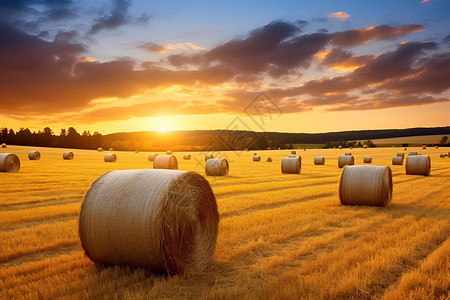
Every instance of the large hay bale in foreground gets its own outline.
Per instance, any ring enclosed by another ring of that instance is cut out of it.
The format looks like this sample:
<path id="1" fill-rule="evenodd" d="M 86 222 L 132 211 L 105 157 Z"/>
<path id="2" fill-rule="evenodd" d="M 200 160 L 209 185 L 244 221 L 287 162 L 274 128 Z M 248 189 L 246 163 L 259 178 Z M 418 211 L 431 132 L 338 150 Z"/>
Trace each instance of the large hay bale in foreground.
<path id="1" fill-rule="evenodd" d="M 216 200 L 208 181 L 198 173 L 173 170 L 122 170 L 105 173 L 93 183 L 84 198 L 79 217 L 79 234 L 83 248 L 87 256 L 96 263 L 126 265 L 144 267 L 156 272 L 166 272 L 170 274 L 183 273 L 192 273 L 200 271 L 207 265 L 213 254 L 217 237 L 219 217 Z"/>
<path id="2" fill-rule="evenodd" d="M 339 168 L 343 168 L 346 165 L 354 165 L 354 157 L 352 156 L 344 155 L 340 155 L 338 159 L 338 166 Z"/>
<path id="3" fill-rule="evenodd" d="M 4 143 L 2 143 L 1 146 L 3 148 L 7 148 L 7 145 Z"/>
<path id="4" fill-rule="evenodd" d="M 115 154 L 111 153 L 107 154 L 104 157 L 104 161 L 107 162 L 116 162 L 117 158 Z"/>
<path id="5" fill-rule="evenodd" d="M 72 160 L 74 159 L 74 155 L 73 152 L 69 151 L 65 151 L 63 154 L 63 159 L 66 160 Z"/>
<path id="6" fill-rule="evenodd" d="M 301 156 L 292 157 L 284 158 L 283 157 L 281 164 L 281 172 L 284 173 L 300 174 L 301 170 Z"/>
<path id="7" fill-rule="evenodd" d="M 262 161 L 261 160 L 261 156 L 259 155 L 254 155 L 253 157 L 253 161 L 256 162 Z"/>
<path id="8" fill-rule="evenodd" d="M 154 161 L 155 157 L 159 155 L 157 154 L 149 154 L 148 159 L 150 161 Z"/>
<path id="9" fill-rule="evenodd" d="M 1 153 L 0 156 L 0 172 L 4 172 L 15 173 L 19 171 L 20 169 L 20 160 L 16 154 L 8 153 Z"/>
<path id="10" fill-rule="evenodd" d="M 227 160 L 223 158 L 213 158 L 215 159 L 211 159 L 207 160 L 205 168 L 206 174 L 206 175 L 211 176 L 224 176 L 228 175 L 229 171 L 229 165 Z"/>
<path id="11" fill-rule="evenodd" d="M 215 157 L 211 154 L 206 154 L 205 157 L 205 161 L 210 160 L 208 159 L 212 159 Z"/>
<path id="12" fill-rule="evenodd" d="M 390 168 L 385 166 L 372 166 L 362 165 L 360 166 L 345 166 L 341 175 L 339 187 L 339 196 L 341 204 L 346 205 L 359 205 L 382 206 L 387 206 L 391 202 L 393 185 L 392 182 L 392 173 Z"/>
<path id="13" fill-rule="evenodd" d="M 363 160 L 364 163 L 372 163 L 372 157 L 364 157 Z"/>
<path id="14" fill-rule="evenodd" d="M 411 156 L 418 155 L 418 152 L 416 151 L 409 151 L 408 156 Z"/>
<path id="15" fill-rule="evenodd" d="M 191 155 L 189 154 L 184 154 L 183 157 L 184 160 L 190 160 L 191 159 Z"/>
<path id="16" fill-rule="evenodd" d="M 411 156 L 408 156 L 406 160 L 406 166 L 405 164 L 406 174 L 409 175 L 423 175 L 427 176 L 430 174 L 431 166 L 431 160 L 429 156 L 423 155 L 415 155 Z"/>
<path id="17" fill-rule="evenodd" d="M 324 165 L 325 163 L 325 158 L 322 156 L 318 156 L 320 157 L 315 157 L 314 160 L 314 164 L 317 165 Z"/>
<path id="18" fill-rule="evenodd" d="M 155 157 L 153 161 L 153 168 L 156 169 L 171 169 L 175 170 L 178 169 L 178 164 L 177 159 L 175 156 L 171 155 L 159 155 Z"/>
<path id="19" fill-rule="evenodd" d="M 404 158 L 405 154 L 404 152 L 397 152 L 397 155 L 396 156 Z"/>
<path id="20" fill-rule="evenodd" d="M 400 156 L 394 156 L 392 160 L 392 165 L 403 165 L 404 158 Z"/>
<path id="21" fill-rule="evenodd" d="M 29 161 L 30 160 L 40 160 L 41 156 L 39 151 L 30 151 L 28 154 Z"/>

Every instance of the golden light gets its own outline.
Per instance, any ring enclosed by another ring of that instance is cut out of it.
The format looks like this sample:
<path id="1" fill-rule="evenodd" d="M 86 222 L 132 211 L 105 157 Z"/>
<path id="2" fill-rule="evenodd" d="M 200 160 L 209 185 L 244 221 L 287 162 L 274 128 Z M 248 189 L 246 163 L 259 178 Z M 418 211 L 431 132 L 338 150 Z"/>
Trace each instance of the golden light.
<path id="1" fill-rule="evenodd" d="M 174 130 L 174 128 L 173 128 L 169 117 L 161 116 L 162 117 L 157 117 L 157 121 L 156 128 L 153 130 L 161 132 L 166 132 Z"/>

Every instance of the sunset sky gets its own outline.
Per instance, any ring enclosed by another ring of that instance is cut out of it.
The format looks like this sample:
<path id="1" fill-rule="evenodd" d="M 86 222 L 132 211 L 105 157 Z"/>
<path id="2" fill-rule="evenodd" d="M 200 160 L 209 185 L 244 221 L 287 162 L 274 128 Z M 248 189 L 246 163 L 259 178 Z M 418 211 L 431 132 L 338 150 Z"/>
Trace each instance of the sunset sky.
<path id="1" fill-rule="evenodd" d="M 368 129 L 450 126 L 450 0 L 324 1 L 219 1 L 203 0 L 187 1 L 103 0 L 1 0 L 0 5 L 0 127 L 18 129 L 25 126 L 36 132 L 49 125 L 57 135 L 61 128 L 74 127 L 80 132 L 84 130 L 97 131 L 103 134 L 127 131 L 213 129 L 242 129 L 259 131 L 316 132 Z"/>

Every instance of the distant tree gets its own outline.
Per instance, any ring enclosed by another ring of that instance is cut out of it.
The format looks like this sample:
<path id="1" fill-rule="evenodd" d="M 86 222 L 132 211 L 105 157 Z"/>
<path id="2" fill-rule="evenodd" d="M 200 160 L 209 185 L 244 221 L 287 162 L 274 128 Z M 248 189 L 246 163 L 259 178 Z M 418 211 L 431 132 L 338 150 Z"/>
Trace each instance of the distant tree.
<path id="1" fill-rule="evenodd" d="M 368 140 L 363 143 L 369 147 L 376 147 L 376 146 L 369 138 Z"/>
<path id="2" fill-rule="evenodd" d="M 362 145 L 360 141 L 359 140 L 357 145 L 359 149 L 360 147 L 361 149 Z"/>
<path id="3" fill-rule="evenodd" d="M 62 137 L 67 135 L 66 130 L 67 129 L 62 128 L 60 132 L 60 135 L 58 135 Z"/>
<path id="4" fill-rule="evenodd" d="M 441 140 L 440 139 L 440 144 L 443 145 L 447 144 L 448 140 L 448 136 L 443 136 Z"/>

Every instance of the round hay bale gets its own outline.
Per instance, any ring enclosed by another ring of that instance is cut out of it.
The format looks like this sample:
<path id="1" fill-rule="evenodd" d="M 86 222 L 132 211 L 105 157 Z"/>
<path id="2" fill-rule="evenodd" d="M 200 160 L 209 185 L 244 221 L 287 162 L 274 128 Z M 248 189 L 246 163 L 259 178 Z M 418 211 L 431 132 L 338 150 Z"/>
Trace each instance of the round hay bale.
<path id="1" fill-rule="evenodd" d="M 107 154 L 104 157 L 104 161 L 107 162 L 116 162 L 117 158 L 115 154 L 111 153 Z"/>
<path id="2" fill-rule="evenodd" d="M 435 146 L 435 149 L 439 149 L 439 147 L 437 146 Z"/>
<path id="3" fill-rule="evenodd" d="M 20 160 L 16 154 L 8 153 L 1 153 L 0 156 L 0 172 L 4 172 L 15 173 L 19 171 L 20 169 Z"/>
<path id="4" fill-rule="evenodd" d="M 166 153 L 168 155 L 172 155 L 173 153 L 173 151 L 169 150 L 167 150 Z"/>
<path id="5" fill-rule="evenodd" d="M 154 161 L 155 157 L 159 155 L 157 154 L 151 154 L 148 156 L 148 160 L 150 161 Z"/>
<path id="6" fill-rule="evenodd" d="M 338 146 L 338 149 L 342 149 L 342 146 Z"/>
<path id="7" fill-rule="evenodd" d="M 40 160 L 41 156 L 39 151 L 30 151 L 28 154 L 29 161 L 30 160 Z"/>
<path id="8" fill-rule="evenodd" d="M 255 155 L 257 155 L 257 153 L 252 154 Z"/>
<path id="9" fill-rule="evenodd" d="M 353 147 L 349 147 L 349 149 L 353 149 Z"/>
<path id="10" fill-rule="evenodd" d="M 343 168 L 346 165 L 354 165 L 354 158 L 353 156 L 343 155 L 345 156 L 340 155 L 338 161 L 338 166 L 339 168 Z"/>
<path id="11" fill-rule="evenodd" d="M 339 196 L 341 204 L 346 205 L 359 205 L 382 206 L 386 206 L 390 204 L 392 196 L 393 183 L 392 182 L 392 172 L 390 168 L 386 166 L 345 166 L 341 175 L 339 187 Z"/>
<path id="12" fill-rule="evenodd" d="M 409 175 L 423 175 L 427 176 L 430 174 L 431 166 L 431 160 L 429 156 L 423 155 L 413 155 L 415 156 L 411 156 L 407 157 L 406 162 L 406 174 Z"/>
<path id="13" fill-rule="evenodd" d="M 73 152 L 69 151 L 65 151 L 63 154 L 63 159 L 66 160 L 72 160 L 74 159 L 74 155 Z"/>
<path id="14" fill-rule="evenodd" d="M 424 146 L 423 144 L 422 149 L 426 149 L 427 148 L 425 144 Z"/>
<path id="15" fill-rule="evenodd" d="M 394 156 L 392 160 L 392 165 L 403 165 L 403 162 L 404 158 L 400 156 Z"/>
<path id="16" fill-rule="evenodd" d="M 364 147 L 362 148 L 367 149 L 368 147 L 368 145 L 366 144 L 362 146 Z"/>
<path id="17" fill-rule="evenodd" d="M 347 156 L 351 156 L 353 154 L 350 152 L 345 152 L 346 157 Z"/>
<path id="18" fill-rule="evenodd" d="M 366 163 L 372 163 L 372 157 L 364 157 L 363 162 Z"/>
<path id="19" fill-rule="evenodd" d="M 148 268 L 156 272 L 166 272 L 170 274 L 185 273 L 192 273 L 200 271 L 208 264 L 214 251 L 218 230 L 219 217 L 216 200 L 208 181 L 198 173 L 173 170 L 147 170 L 121 170 L 108 172 L 101 176 L 91 185 L 84 198 L 79 217 L 79 234 L 82 246 L 87 256 L 96 263 L 107 264 L 128 265 Z"/>
<path id="20" fill-rule="evenodd" d="M 260 155 L 254 155 L 253 157 L 253 161 L 256 162 L 260 162 L 261 160 L 261 159 Z"/>
<path id="21" fill-rule="evenodd" d="M 113 148 L 109 148 L 108 151 L 114 151 L 114 149 Z"/>
<path id="22" fill-rule="evenodd" d="M 266 162 L 272 162 L 272 158 L 270 157 L 269 156 L 266 160 Z"/>
<path id="23" fill-rule="evenodd" d="M 418 155 L 418 152 L 416 151 L 409 151 L 408 156 Z"/>
<path id="24" fill-rule="evenodd" d="M 229 165 L 227 160 L 223 158 L 215 158 L 207 160 L 205 168 L 206 174 L 206 175 L 211 176 L 224 176 L 228 175 L 229 171 Z"/>
<path id="25" fill-rule="evenodd" d="M 322 156 L 318 156 L 320 157 L 315 157 L 314 160 L 314 164 L 317 165 L 324 165 L 325 163 L 325 158 Z"/>
<path id="26" fill-rule="evenodd" d="M 2 143 L 1 146 L 3 148 L 7 148 L 7 145 L 4 143 Z"/>
<path id="27" fill-rule="evenodd" d="M 191 159 L 191 155 L 189 154 L 184 154 L 183 157 L 184 160 L 190 160 Z"/>
<path id="28" fill-rule="evenodd" d="M 440 154 L 441 159 L 442 158 L 444 158 L 448 155 L 444 153 L 442 154 Z"/>
<path id="29" fill-rule="evenodd" d="M 139 151 L 137 148 L 135 151 L 136 154 L 140 152 Z"/>
<path id="30" fill-rule="evenodd" d="M 205 157 L 205 161 L 210 160 L 208 159 L 212 159 L 215 157 L 211 154 L 206 154 Z"/>
<path id="31" fill-rule="evenodd" d="M 281 164 L 281 172 L 283 173 L 287 173 L 300 174 L 301 170 L 301 158 L 300 156 L 296 157 L 298 156 L 295 157 L 283 158 Z"/>
<path id="32" fill-rule="evenodd" d="M 170 169 L 177 170 L 178 168 L 178 164 L 177 159 L 175 156 L 171 155 L 159 155 L 155 157 L 153 161 L 153 168 L 156 169 Z"/>
<path id="33" fill-rule="evenodd" d="M 296 158 L 299 156 L 292 154 L 291 155 L 290 153 L 289 158 Z"/>
<path id="34" fill-rule="evenodd" d="M 296 155 L 296 151 L 291 151 L 291 154 Z"/>
<path id="35" fill-rule="evenodd" d="M 397 155 L 396 156 L 404 158 L 405 154 L 404 152 L 397 152 Z"/>
<path id="36" fill-rule="evenodd" d="M 99 152 L 103 152 L 103 148 L 100 147 L 96 150 Z"/>

